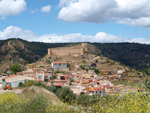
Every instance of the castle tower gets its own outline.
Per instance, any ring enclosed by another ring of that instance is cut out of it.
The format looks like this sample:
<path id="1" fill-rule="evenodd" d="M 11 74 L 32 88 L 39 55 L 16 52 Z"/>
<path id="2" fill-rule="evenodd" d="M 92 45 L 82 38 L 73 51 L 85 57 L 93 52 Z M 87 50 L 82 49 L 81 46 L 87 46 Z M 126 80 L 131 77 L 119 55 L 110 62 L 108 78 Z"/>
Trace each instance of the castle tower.
<path id="1" fill-rule="evenodd" d="M 81 47 L 81 55 L 84 55 L 84 49 L 85 48 Z"/>
<path id="2" fill-rule="evenodd" d="M 84 50 L 84 52 L 88 52 L 88 43 L 82 43 L 81 45 Z"/>
<path id="3" fill-rule="evenodd" d="M 52 54 L 52 53 L 51 49 L 48 49 L 48 55 L 51 56 Z"/>

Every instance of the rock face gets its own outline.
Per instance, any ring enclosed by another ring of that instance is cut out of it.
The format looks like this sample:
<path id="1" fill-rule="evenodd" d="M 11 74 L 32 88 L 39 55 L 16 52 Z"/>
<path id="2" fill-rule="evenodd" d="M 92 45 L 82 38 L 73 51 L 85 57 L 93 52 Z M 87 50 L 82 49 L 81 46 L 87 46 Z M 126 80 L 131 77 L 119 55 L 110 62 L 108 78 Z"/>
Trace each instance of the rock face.
<path id="1" fill-rule="evenodd" d="M 60 56 L 71 55 L 85 55 L 83 54 L 88 52 L 88 44 L 87 43 L 83 43 L 79 46 L 67 47 L 62 47 L 56 48 L 48 49 L 48 54 L 49 56 L 54 55 Z"/>

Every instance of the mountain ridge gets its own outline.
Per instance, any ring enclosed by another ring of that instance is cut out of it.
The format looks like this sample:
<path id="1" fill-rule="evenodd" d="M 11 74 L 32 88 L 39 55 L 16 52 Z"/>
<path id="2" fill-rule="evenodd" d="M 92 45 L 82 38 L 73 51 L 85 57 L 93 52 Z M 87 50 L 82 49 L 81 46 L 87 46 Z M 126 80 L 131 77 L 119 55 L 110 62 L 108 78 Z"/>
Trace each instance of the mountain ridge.
<path id="1" fill-rule="evenodd" d="M 54 48 L 59 47 L 72 46 L 80 43 L 53 43 L 33 42 L 29 42 L 25 40 L 12 38 L 13 39 L 1 40 L 0 41 L 0 64 L 2 65 L 6 63 L 5 61 L 10 62 L 11 62 L 10 65 L 11 66 L 16 63 L 19 64 L 26 65 L 24 64 L 31 63 L 37 61 L 41 58 L 45 56 L 47 53 L 48 48 Z M 148 67 L 147 64 L 150 63 L 150 45 L 146 44 L 132 43 L 90 43 L 90 52 L 97 55 L 102 55 L 116 61 L 121 63 L 122 64 L 129 66 L 136 69 L 140 69 L 142 70 Z M 9 68 L 9 66 L 6 67 Z M 144 57 L 147 56 L 149 57 Z"/>

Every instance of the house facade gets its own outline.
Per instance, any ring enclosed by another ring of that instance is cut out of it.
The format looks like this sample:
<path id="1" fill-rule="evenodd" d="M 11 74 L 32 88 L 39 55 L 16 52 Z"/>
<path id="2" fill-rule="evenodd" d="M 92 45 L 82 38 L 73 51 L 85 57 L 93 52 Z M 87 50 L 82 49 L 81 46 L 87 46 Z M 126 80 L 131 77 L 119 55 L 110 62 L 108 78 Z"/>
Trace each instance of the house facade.
<path id="1" fill-rule="evenodd" d="M 36 73 L 35 80 L 38 81 L 44 81 L 44 76 L 45 78 L 44 73 L 44 71 L 36 71 Z"/>
<path id="2" fill-rule="evenodd" d="M 18 86 L 20 82 L 24 83 L 25 80 L 34 80 L 30 77 L 28 77 L 17 75 L 13 75 L 3 78 L 2 79 L 2 87 L 5 88 L 3 87 L 7 84 L 5 83 L 10 83 L 12 88 L 14 88 L 18 87 Z"/>
<path id="3" fill-rule="evenodd" d="M 67 62 L 53 62 L 52 65 L 53 68 L 56 69 L 63 68 L 67 68 Z"/>

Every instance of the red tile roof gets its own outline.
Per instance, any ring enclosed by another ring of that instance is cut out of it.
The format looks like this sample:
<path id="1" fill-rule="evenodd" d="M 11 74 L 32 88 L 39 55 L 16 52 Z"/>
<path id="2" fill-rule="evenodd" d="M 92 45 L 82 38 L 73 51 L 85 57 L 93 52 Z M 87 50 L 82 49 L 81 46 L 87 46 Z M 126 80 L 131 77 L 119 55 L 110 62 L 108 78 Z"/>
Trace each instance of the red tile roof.
<path id="1" fill-rule="evenodd" d="M 91 90 L 91 92 L 95 90 L 94 87 L 89 87 L 88 91 L 90 92 Z"/>
<path id="2" fill-rule="evenodd" d="M 64 77 L 71 77 L 68 75 L 64 75 Z"/>
<path id="3" fill-rule="evenodd" d="M 57 83 L 57 86 L 59 86 L 63 85 L 63 83 Z"/>
<path id="4" fill-rule="evenodd" d="M 47 75 L 50 75 L 50 73 L 44 73 L 45 77 Z"/>
<path id="5" fill-rule="evenodd" d="M 59 64 L 66 63 L 68 62 L 53 62 L 53 64 Z"/>
<path id="6" fill-rule="evenodd" d="M 108 85 L 104 85 L 102 86 L 106 88 L 110 88 L 110 87 L 109 83 Z"/>
<path id="7" fill-rule="evenodd" d="M 104 89 L 102 88 L 96 88 L 95 91 L 102 91 Z"/>
<path id="8" fill-rule="evenodd" d="M 6 79 L 18 76 L 20 75 L 13 75 L 9 76 L 1 79 Z"/>

